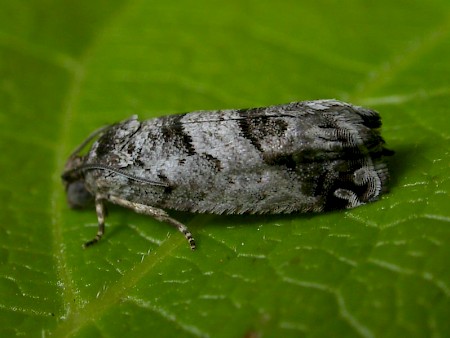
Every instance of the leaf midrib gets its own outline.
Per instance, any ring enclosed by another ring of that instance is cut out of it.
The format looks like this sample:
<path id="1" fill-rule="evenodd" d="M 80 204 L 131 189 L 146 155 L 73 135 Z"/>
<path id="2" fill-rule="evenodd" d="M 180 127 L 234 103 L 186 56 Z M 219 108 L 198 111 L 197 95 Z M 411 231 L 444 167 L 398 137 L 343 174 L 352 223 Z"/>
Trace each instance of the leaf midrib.
<path id="1" fill-rule="evenodd" d="M 144 258 L 141 262 L 136 264 L 132 270 L 128 271 L 118 280 L 98 297 L 88 303 L 85 307 L 77 309 L 69 314 L 68 318 L 57 327 L 53 334 L 57 337 L 66 337 L 76 332 L 90 322 L 94 322 L 99 318 L 110 308 L 123 298 L 126 292 L 134 286 L 156 266 L 161 263 L 166 259 L 171 256 L 172 252 L 181 246 L 186 245 L 184 237 L 180 236 L 176 232 L 152 253 Z"/>

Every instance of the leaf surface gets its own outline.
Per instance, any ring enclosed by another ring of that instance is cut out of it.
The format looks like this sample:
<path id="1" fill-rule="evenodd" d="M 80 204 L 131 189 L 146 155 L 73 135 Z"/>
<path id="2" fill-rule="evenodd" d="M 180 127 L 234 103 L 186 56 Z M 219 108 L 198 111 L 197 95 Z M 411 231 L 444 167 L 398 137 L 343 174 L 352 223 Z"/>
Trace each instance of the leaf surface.
<path id="1" fill-rule="evenodd" d="M 441 0 L 400 2 L 310 1 L 229 1 L 217 4 L 201 0 L 169 2 L 129 1 L 6 1 L 0 13 L 0 267 L 0 336 L 104 337 L 143 336 L 151 332 L 159 336 L 213 337 L 384 336 L 450 336 L 450 214 L 449 210 L 450 108 L 450 2 Z M 198 243 L 198 250 L 191 253 L 183 236 L 167 225 L 116 207 L 110 207 L 105 238 L 97 245 L 84 251 L 80 244 L 96 235 L 95 210 L 76 212 L 68 209 L 59 176 L 71 151 L 95 128 L 138 114 L 142 118 L 202 109 L 240 108 L 332 97 L 379 110 L 388 147 L 396 151 L 390 162 L 392 190 L 379 201 L 353 210 L 314 215 L 262 216 L 217 216 L 170 213 L 189 226 Z"/>

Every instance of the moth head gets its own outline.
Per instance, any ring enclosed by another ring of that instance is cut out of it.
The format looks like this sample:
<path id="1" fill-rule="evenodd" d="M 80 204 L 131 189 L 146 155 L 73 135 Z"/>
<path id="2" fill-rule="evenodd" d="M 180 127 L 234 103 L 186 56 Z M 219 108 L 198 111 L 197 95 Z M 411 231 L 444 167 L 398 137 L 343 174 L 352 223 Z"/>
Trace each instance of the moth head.
<path id="1" fill-rule="evenodd" d="M 86 189 L 84 174 L 85 162 L 86 156 L 80 156 L 79 153 L 95 138 L 100 136 L 103 132 L 109 128 L 109 126 L 104 126 L 95 131 L 86 138 L 72 153 L 66 163 L 64 172 L 61 177 L 67 194 L 67 201 L 70 207 L 77 209 L 84 208 L 92 204 L 94 199 L 92 194 Z"/>
<path id="2" fill-rule="evenodd" d="M 91 205 L 94 199 L 93 195 L 86 189 L 84 175 L 82 168 L 84 160 L 83 156 L 71 156 L 66 164 L 65 169 L 61 177 L 66 190 L 67 200 L 69 206 L 74 209 L 81 209 Z"/>

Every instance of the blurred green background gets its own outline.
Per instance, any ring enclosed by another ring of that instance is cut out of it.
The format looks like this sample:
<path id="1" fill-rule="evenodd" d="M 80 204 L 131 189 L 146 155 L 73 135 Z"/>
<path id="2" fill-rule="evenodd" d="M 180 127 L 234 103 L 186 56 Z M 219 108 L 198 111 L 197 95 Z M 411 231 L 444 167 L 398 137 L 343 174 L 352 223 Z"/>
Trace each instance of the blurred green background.
<path id="1" fill-rule="evenodd" d="M 449 0 L 413 1 L 278 1 L 234 0 L 220 2 L 202 1 L 45 0 L 25 1 L 1 1 L 0 20 L 0 336 L 57 337 L 183 336 L 188 337 L 347 337 L 450 336 L 450 218 L 449 203 L 450 115 L 450 4 Z M 391 191 L 378 202 L 352 210 L 319 215 L 257 216 L 217 216 L 171 213 L 188 225 L 198 241 L 198 251 L 191 252 L 183 237 L 169 226 L 120 208 L 110 207 L 106 237 L 97 246 L 82 251 L 81 244 L 96 233 L 95 210 L 75 212 L 67 208 L 60 175 L 70 151 L 97 127 L 137 114 L 142 118 L 201 109 L 242 108 L 321 98 L 335 98 L 377 109 L 384 120 L 383 134 L 389 147 L 397 152 L 391 161 Z"/>

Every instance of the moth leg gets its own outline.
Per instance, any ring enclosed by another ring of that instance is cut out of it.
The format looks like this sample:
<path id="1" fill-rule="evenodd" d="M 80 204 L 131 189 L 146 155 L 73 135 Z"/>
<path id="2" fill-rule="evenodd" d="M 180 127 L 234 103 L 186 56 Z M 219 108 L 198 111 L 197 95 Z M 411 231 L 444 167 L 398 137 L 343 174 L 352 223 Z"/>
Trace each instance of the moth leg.
<path id="1" fill-rule="evenodd" d="M 185 225 L 170 217 L 164 210 L 150 206 L 142 204 L 131 202 L 127 200 L 114 196 L 108 196 L 108 200 L 113 203 L 133 210 L 138 213 L 147 215 L 152 217 L 159 221 L 168 223 L 176 227 L 185 237 L 189 243 L 191 249 L 195 250 L 196 246 L 195 241 L 190 231 Z"/>
<path id="2" fill-rule="evenodd" d="M 101 239 L 104 234 L 105 230 L 105 223 L 106 209 L 104 203 L 104 198 L 100 196 L 96 196 L 95 200 L 95 204 L 98 222 L 98 231 L 94 239 L 91 240 L 87 242 L 82 247 L 86 248 L 96 243 Z"/>
<path id="3" fill-rule="evenodd" d="M 382 184 L 374 168 L 366 166 L 359 169 L 354 172 L 354 183 L 360 186 L 367 185 L 367 191 L 363 196 L 363 200 L 372 201 L 370 200 L 376 199 L 379 195 L 381 190 Z"/>
<path id="4" fill-rule="evenodd" d="M 363 205 L 364 203 L 360 201 L 358 197 L 353 191 L 346 189 L 339 188 L 334 191 L 334 195 L 337 197 L 348 201 L 348 203 L 346 207 L 347 209 L 354 208 L 358 206 Z"/>

